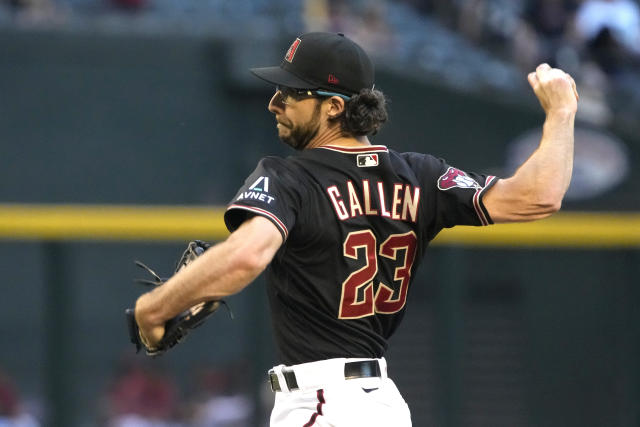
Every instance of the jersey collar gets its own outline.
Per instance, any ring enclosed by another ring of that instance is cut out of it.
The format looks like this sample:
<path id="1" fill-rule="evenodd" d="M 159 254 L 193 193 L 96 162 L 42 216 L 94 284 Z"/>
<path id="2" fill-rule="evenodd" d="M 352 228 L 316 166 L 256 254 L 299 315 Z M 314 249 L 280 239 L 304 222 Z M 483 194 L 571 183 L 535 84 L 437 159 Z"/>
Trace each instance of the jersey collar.
<path id="1" fill-rule="evenodd" d="M 324 145 L 316 148 L 323 149 L 350 154 L 354 153 L 358 153 L 383 152 L 388 152 L 387 147 L 382 145 L 374 145 L 358 147 L 349 147 L 326 145 Z"/>

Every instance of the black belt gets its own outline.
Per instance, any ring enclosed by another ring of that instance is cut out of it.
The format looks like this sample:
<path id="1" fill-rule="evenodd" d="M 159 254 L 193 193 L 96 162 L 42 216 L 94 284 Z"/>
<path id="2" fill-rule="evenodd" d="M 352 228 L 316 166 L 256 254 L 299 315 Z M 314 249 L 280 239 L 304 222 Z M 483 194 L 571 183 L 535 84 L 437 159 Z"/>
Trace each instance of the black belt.
<path id="1" fill-rule="evenodd" d="M 380 366 L 377 360 L 367 360 L 363 361 L 345 362 L 344 371 L 344 375 L 345 379 L 351 379 L 377 377 L 381 377 L 381 371 Z M 286 383 L 287 387 L 290 391 L 299 389 L 298 384 L 294 370 L 289 368 L 283 368 L 282 373 Z M 274 392 L 282 391 L 277 374 L 271 369 L 268 374 L 271 387 Z"/>

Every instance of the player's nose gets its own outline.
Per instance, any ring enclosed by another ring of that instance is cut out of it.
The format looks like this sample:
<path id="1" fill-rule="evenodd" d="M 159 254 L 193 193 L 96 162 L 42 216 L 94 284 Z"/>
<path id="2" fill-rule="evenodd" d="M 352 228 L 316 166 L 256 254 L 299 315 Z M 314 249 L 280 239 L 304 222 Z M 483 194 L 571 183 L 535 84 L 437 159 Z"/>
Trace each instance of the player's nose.
<path id="1" fill-rule="evenodd" d="M 268 105 L 268 109 L 271 113 L 276 114 L 283 112 L 284 108 L 284 106 L 281 101 L 281 97 L 280 97 L 278 92 L 276 92 L 272 97 Z"/>

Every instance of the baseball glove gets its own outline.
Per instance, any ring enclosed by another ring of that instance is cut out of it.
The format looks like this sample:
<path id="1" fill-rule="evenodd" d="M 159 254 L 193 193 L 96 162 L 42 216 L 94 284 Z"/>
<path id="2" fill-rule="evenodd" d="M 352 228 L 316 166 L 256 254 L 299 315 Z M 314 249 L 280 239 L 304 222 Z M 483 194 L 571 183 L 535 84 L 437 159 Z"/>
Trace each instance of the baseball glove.
<path id="1" fill-rule="evenodd" d="M 179 314 L 165 323 L 165 333 L 160 342 L 154 347 L 149 346 L 140 334 L 139 328 L 135 319 L 135 310 L 130 308 L 125 310 L 126 319 L 131 342 L 136 345 L 136 352 L 143 348 L 148 356 L 159 356 L 185 339 L 189 332 L 200 325 L 219 308 L 221 304 L 226 304 L 222 299 L 200 303 Z M 174 274 L 192 262 L 207 250 L 212 245 L 203 241 L 197 240 L 189 243 L 187 247 L 177 263 Z M 140 261 L 135 261 L 136 265 L 144 269 L 152 276 L 153 280 L 138 279 L 136 282 L 159 287 L 169 279 L 159 277 L 155 272 Z"/>

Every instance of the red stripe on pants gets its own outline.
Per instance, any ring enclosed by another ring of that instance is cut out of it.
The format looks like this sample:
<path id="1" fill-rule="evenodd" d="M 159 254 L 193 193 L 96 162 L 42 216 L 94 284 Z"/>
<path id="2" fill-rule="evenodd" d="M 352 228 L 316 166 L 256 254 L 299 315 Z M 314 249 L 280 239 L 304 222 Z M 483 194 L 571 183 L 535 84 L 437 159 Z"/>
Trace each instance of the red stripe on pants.
<path id="1" fill-rule="evenodd" d="M 319 403 L 317 404 L 317 408 L 315 413 L 313 413 L 310 419 L 307 423 L 302 426 L 304 427 L 312 427 L 315 422 L 318 415 L 322 415 L 322 407 L 324 403 L 325 405 L 325 401 L 323 393 L 323 389 L 319 389 L 318 391 L 317 389 L 317 398 Z"/>

